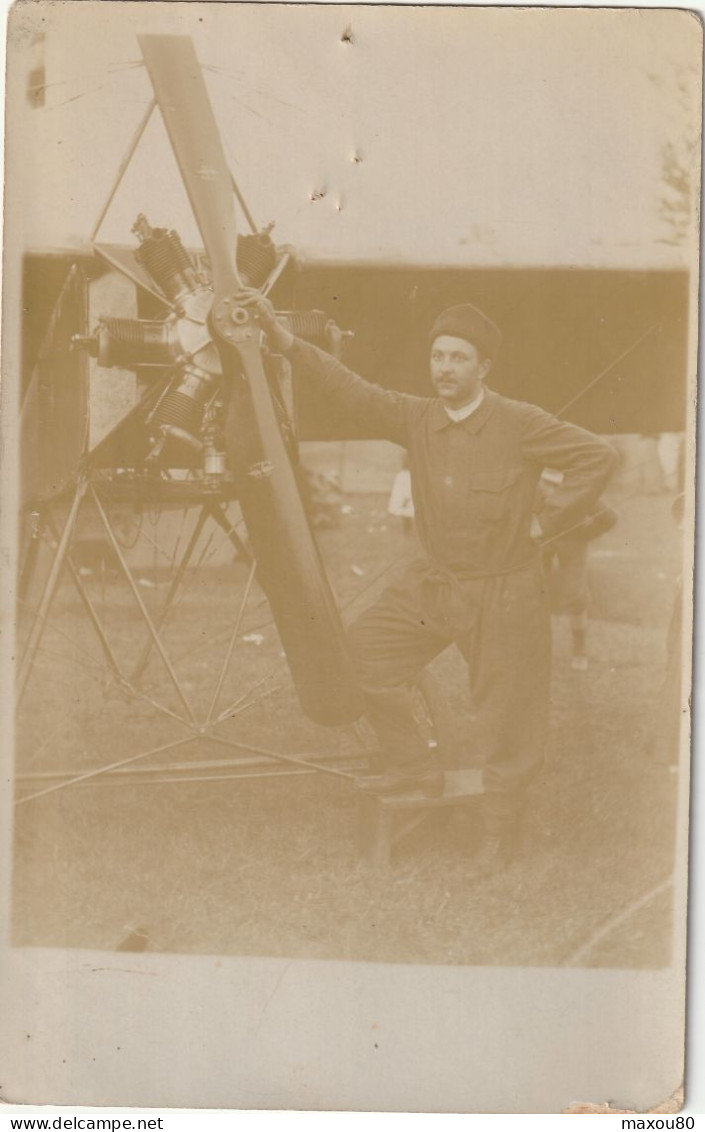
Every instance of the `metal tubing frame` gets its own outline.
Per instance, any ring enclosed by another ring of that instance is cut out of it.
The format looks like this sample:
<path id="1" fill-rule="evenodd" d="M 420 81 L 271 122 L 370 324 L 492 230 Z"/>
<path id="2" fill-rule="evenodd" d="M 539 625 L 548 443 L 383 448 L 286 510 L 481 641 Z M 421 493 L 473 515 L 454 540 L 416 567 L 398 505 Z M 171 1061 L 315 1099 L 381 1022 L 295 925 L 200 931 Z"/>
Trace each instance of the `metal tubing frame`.
<path id="1" fill-rule="evenodd" d="M 352 769 L 338 770 L 322 763 L 271 752 L 258 757 L 181 763 L 169 763 L 162 766 L 134 767 L 136 761 L 203 739 L 200 735 L 192 734 L 104 766 L 77 775 L 72 771 L 35 772 L 17 776 L 17 783 L 39 783 L 49 781 L 51 785 L 30 795 L 19 798 L 15 804 L 24 803 L 68 787 L 89 783 L 93 786 L 99 777 L 107 785 L 134 785 L 171 784 L 296 775 L 327 774 L 351 780 L 358 777 Z M 369 752 L 363 750 L 345 755 L 326 756 L 326 761 L 344 764 L 348 768 L 368 757 Z M 246 751 L 256 751 L 261 749 L 242 744 L 232 743 L 208 734 L 207 740 Z M 291 764 L 291 769 L 285 769 L 271 764 L 284 762 Z M 190 772 L 199 770 L 207 772 L 196 776 Z M 219 774 L 218 770 L 235 772 Z"/>
<path id="2" fill-rule="evenodd" d="M 337 777 L 341 777 L 348 780 L 356 778 L 354 774 L 339 771 L 318 763 L 288 755 L 250 744 L 244 744 L 215 735 L 209 734 L 208 739 L 212 742 L 234 749 L 252 752 L 276 761 L 290 764 Z"/>
<path id="3" fill-rule="evenodd" d="M 228 171 L 233 191 L 247 221 L 252 233 L 256 235 L 258 233 L 258 229 L 232 172 L 229 168 Z"/>
<path id="4" fill-rule="evenodd" d="M 149 784 L 156 775 L 173 775 L 173 778 L 159 778 L 160 782 L 208 781 L 213 778 L 218 779 L 219 772 L 242 770 L 242 775 L 230 774 L 228 778 L 257 776 L 256 772 L 261 769 L 265 776 L 271 776 L 273 771 L 286 775 L 312 774 L 319 772 L 306 766 L 302 763 L 290 771 L 278 770 L 272 766 L 272 757 L 255 755 L 249 758 L 199 760 L 195 761 L 171 762 L 157 766 L 137 766 L 123 762 L 112 764 L 110 769 L 102 768 L 101 775 L 112 784 L 135 784 L 141 782 Z M 18 776 L 17 781 L 23 783 L 65 783 L 72 779 L 76 780 L 75 772 L 65 770 L 32 772 Z M 349 765 L 365 759 L 369 753 L 366 749 L 346 754 L 332 754 L 324 757 L 326 763 Z M 139 754 L 138 759 L 169 749 L 168 745 Z M 182 744 L 202 738 L 194 735 L 191 739 L 184 737 Z M 198 779 L 185 776 L 197 772 L 202 772 Z"/>
<path id="5" fill-rule="evenodd" d="M 126 561 L 122 550 L 116 538 L 95 487 L 91 484 L 89 489 L 106 533 L 138 607 L 179 698 L 188 716 L 188 723 L 192 726 L 196 726 L 196 720 L 192 709 L 149 613 Z"/>
<path id="6" fill-rule="evenodd" d="M 222 710 L 215 721 L 216 724 L 223 722 L 228 718 L 233 715 L 239 714 L 238 709 L 246 710 L 250 706 L 246 702 L 254 692 L 269 680 L 275 676 L 277 669 L 273 669 L 258 680 L 247 693 L 243 694 L 235 701 Z M 264 699 L 271 693 L 266 691 L 259 699 Z"/>
<path id="7" fill-rule="evenodd" d="M 219 502 L 215 500 L 207 500 L 203 505 L 208 509 L 208 513 L 227 536 L 239 556 L 246 563 L 252 562 L 252 556 L 232 524 L 229 521 Z"/>
<path id="8" fill-rule="evenodd" d="M 65 561 L 81 601 L 95 630 L 97 636 L 104 653 L 106 661 L 115 678 L 121 685 L 127 683 L 121 671 L 116 658 L 111 648 L 101 622 L 69 551 L 66 552 Z M 47 528 L 55 535 L 56 529 L 51 513 L 47 512 Z"/>
<path id="9" fill-rule="evenodd" d="M 321 773 L 349 780 L 356 774 L 326 765 L 330 761 L 357 762 L 366 755 L 363 751 L 345 756 L 322 756 L 319 762 L 236 741 L 214 733 L 222 724 L 250 707 L 249 699 L 271 674 L 262 679 L 214 718 L 218 698 L 223 686 L 256 573 L 256 561 L 249 556 L 251 567 L 207 717 L 202 724 L 198 723 L 184 694 L 159 633 L 173 605 L 174 597 L 209 516 L 232 538 L 234 531 L 216 500 L 205 502 L 171 584 L 159 616 L 154 622 L 144 603 L 94 484 L 84 475 L 78 481 L 34 621 L 23 659 L 21 693 L 25 689 L 47 621 L 62 567 L 66 565 L 83 607 L 100 643 L 110 676 L 118 690 L 138 697 L 189 730 L 183 737 L 86 772 L 42 772 L 18 777 L 17 782 L 59 779 L 41 790 L 17 799 L 18 805 L 74 785 L 90 784 L 100 777 L 115 783 L 122 769 L 140 760 L 195 741 L 206 741 L 254 756 L 246 759 L 219 760 L 223 768 L 236 772 L 219 776 L 226 779 L 283 775 Z M 105 629 L 70 554 L 70 546 L 81 504 L 87 494 L 92 498 L 102 525 L 150 634 L 149 651 L 156 647 L 189 718 L 184 718 L 136 687 L 134 677 L 124 675 L 112 649 Z M 217 779 L 214 774 L 185 778 L 178 763 L 163 767 L 140 768 L 139 777 L 163 775 L 158 782 L 208 781 Z M 55 534 L 56 528 L 48 504 L 43 518 L 49 530 Z M 249 553 L 236 535 L 235 547 Z M 249 767 L 253 770 L 237 774 L 238 768 Z"/>
<path id="10" fill-rule="evenodd" d="M 72 537 L 81 503 L 88 488 L 88 480 L 81 475 L 77 482 L 76 489 L 59 542 L 54 560 L 52 564 L 27 642 L 20 667 L 17 682 L 16 705 L 19 706 L 25 692 L 29 675 L 35 659 L 37 650 L 51 606 L 60 574 Z"/>
<path id="11" fill-rule="evenodd" d="M 143 276 L 113 254 L 108 246 L 94 243 L 92 248 L 96 254 L 112 267 L 123 275 L 131 280 L 136 287 L 149 293 L 172 312 L 176 310 L 176 304 L 167 298 L 163 292 L 149 282 L 146 274 Z"/>
<path id="12" fill-rule="evenodd" d="M 108 640 L 106 631 L 98 615 L 77 569 L 67 549 L 62 563 L 68 567 L 70 576 L 88 616 L 103 651 L 108 669 L 112 677 L 113 686 L 120 691 L 143 700 L 157 711 L 180 723 L 184 723 L 184 718 L 140 689 L 122 672 Z M 56 528 L 51 514 L 50 505 L 46 506 L 44 520 L 47 528 L 56 538 Z M 38 646 L 47 618 L 46 616 L 37 642 Z M 31 669 L 30 662 L 28 674 Z"/>
<path id="13" fill-rule="evenodd" d="M 256 563 L 252 562 L 238 613 L 234 622 L 232 632 L 213 694 L 205 724 L 206 729 L 213 725 L 213 716 L 221 693 L 244 614 L 256 571 Z"/>
<path id="14" fill-rule="evenodd" d="M 74 262 L 69 270 L 53 307 L 46 330 L 42 338 L 26 391 L 19 410 L 20 422 L 22 421 L 25 408 L 29 403 L 32 386 L 40 364 L 44 361 L 48 347 L 52 340 L 63 308 L 64 297 L 76 278 L 79 270 L 78 265 Z"/>
<path id="15" fill-rule="evenodd" d="M 38 557 L 41 540 L 41 528 L 42 516 L 40 512 L 34 511 L 30 517 L 33 527 L 30 535 L 24 560 L 19 570 L 18 583 L 18 596 L 21 601 L 25 601 L 33 578 Z"/>
<path id="16" fill-rule="evenodd" d="M 165 596 L 162 609 L 154 622 L 157 633 L 161 631 L 171 610 L 173 602 L 206 521 L 207 515 L 207 507 L 203 506 L 189 538 L 186 548 Z M 130 676 L 130 682 L 134 685 L 139 684 L 155 644 L 151 636 L 146 642 L 142 652 Z"/>
<path id="17" fill-rule="evenodd" d="M 170 742 L 144 752 L 133 755 L 117 762 L 76 775 L 67 782 L 56 783 L 53 785 L 35 793 L 16 800 L 16 805 L 20 805 L 47 795 L 64 788 L 69 785 L 75 785 L 96 777 L 103 775 L 111 771 L 152 755 L 158 754 L 193 741 L 199 737 L 194 734 Z"/>
<path id="18" fill-rule="evenodd" d="M 153 97 L 141 119 L 120 164 L 115 178 L 105 202 L 90 236 L 91 245 L 95 242 L 97 235 L 111 205 L 130 162 L 146 128 L 153 112 L 157 105 L 156 98 Z"/>

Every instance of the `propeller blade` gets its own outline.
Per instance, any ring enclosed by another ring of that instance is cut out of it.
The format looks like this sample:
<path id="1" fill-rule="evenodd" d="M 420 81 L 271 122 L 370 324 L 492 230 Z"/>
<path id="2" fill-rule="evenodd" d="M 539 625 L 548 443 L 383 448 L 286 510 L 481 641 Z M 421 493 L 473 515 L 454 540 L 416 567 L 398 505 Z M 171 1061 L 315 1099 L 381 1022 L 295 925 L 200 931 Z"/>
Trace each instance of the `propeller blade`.
<path id="1" fill-rule="evenodd" d="M 209 321 L 220 356 L 229 402 L 226 430 L 229 465 L 233 472 L 243 514 L 257 562 L 257 576 L 268 598 L 304 712 L 320 724 L 337 725 L 355 720 L 362 713 L 362 704 L 337 607 L 301 500 L 296 478 L 277 418 L 259 344 L 259 330 L 250 312 L 236 303 L 240 282 L 236 264 L 237 238 L 231 180 L 211 106 L 193 45 L 189 37 L 144 35 L 138 38 L 155 94 L 209 259 L 213 278 L 214 300 Z"/>
<path id="2" fill-rule="evenodd" d="M 221 346 L 224 364 L 232 351 L 231 362 L 247 379 L 232 381 L 226 428 L 228 462 L 234 474 L 238 497 L 257 562 L 257 576 L 270 604 L 303 710 L 316 722 L 330 727 L 352 722 L 362 714 L 362 702 L 340 617 L 301 498 L 292 465 L 277 419 L 259 349 L 253 339 L 237 345 Z"/>
<path id="3" fill-rule="evenodd" d="M 211 266 L 215 293 L 239 289 L 239 279 L 236 263 L 237 234 L 231 176 L 226 161 L 212 107 L 192 41 L 186 36 L 140 35 L 138 39 L 152 85 Z"/>

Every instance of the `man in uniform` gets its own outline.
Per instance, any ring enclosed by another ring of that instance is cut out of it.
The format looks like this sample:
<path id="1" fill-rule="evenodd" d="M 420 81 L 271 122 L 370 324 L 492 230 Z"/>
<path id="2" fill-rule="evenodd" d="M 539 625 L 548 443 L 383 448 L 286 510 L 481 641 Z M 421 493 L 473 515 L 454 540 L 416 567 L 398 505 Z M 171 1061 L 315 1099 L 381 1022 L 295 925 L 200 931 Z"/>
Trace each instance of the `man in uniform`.
<path id="1" fill-rule="evenodd" d="M 380 795 L 417 789 L 433 797 L 443 793 L 443 778 L 415 724 L 410 687 L 421 670 L 454 641 L 468 661 L 472 699 L 484 761 L 484 836 L 474 863 L 477 876 L 502 870 L 509 860 L 526 788 L 543 764 L 548 736 L 550 661 L 550 617 L 538 543 L 578 523 L 600 496 L 616 464 L 616 454 L 605 441 L 532 405 L 504 398 L 484 385 L 500 346 L 500 330 L 471 303 L 453 307 L 439 314 L 429 333 L 430 373 L 436 397 L 414 397 L 370 384 L 322 351 L 295 338 L 278 320 L 269 301 L 251 296 L 272 349 L 282 351 L 321 397 L 333 398 L 370 437 L 389 439 L 407 449 L 418 533 L 425 554 L 351 627 L 350 636 L 369 719 L 377 732 L 387 771 L 359 785 Z M 563 482 L 532 517 L 537 484 L 545 466 L 562 471 Z"/>

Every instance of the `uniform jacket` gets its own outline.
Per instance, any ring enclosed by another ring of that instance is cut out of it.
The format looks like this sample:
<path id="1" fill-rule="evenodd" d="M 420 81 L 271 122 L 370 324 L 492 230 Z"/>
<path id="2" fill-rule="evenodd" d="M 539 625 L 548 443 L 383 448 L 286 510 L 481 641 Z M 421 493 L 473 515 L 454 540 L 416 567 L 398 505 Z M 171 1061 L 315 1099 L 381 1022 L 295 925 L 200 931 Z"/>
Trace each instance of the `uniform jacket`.
<path id="1" fill-rule="evenodd" d="M 419 397 L 383 389 L 362 379 L 326 353 L 297 339 L 288 354 L 297 372 L 323 396 L 334 398 L 369 437 L 391 440 L 408 450 L 413 497 L 419 538 L 431 562 L 461 577 L 480 577 L 509 572 L 529 564 L 538 554 L 530 530 L 538 480 L 545 466 L 565 473 L 560 487 L 543 501 L 537 515 L 545 540 L 579 522 L 598 499 L 616 465 L 616 453 L 604 440 L 577 426 L 563 422 L 534 405 L 512 400 L 487 389 L 481 406 L 461 423 L 450 420 L 441 399 Z"/>

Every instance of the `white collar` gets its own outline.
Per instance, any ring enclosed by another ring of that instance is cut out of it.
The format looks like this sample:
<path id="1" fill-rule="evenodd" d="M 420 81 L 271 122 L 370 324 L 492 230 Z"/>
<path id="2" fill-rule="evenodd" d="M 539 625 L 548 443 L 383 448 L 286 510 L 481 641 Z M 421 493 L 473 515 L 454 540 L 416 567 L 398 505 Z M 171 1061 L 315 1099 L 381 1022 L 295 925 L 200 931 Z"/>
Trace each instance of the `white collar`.
<path id="1" fill-rule="evenodd" d="M 452 409 L 445 405 L 444 406 L 446 412 L 451 419 L 456 422 L 463 421 L 475 412 L 481 404 L 484 398 L 484 387 L 481 387 L 477 397 L 460 409 Z"/>

